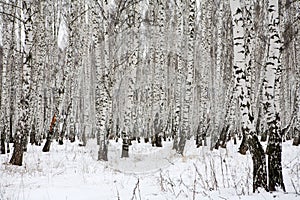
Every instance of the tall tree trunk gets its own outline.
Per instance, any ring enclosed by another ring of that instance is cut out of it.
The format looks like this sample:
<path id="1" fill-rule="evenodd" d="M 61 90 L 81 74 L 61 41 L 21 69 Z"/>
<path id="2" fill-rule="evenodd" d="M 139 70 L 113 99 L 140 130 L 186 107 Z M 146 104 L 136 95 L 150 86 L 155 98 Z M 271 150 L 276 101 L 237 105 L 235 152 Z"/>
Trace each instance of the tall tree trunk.
<path id="1" fill-rule="evenodd" d="M 0 104 L 1 111 L 0 115 L 1 125 L 0 134 L 1 142 L 0 147 L 1 145 L 1 153 L 4 154 L 5 152 L 5 144 L 8 139 L 11 129 L 10 123 L 11 121 L 11 102 L 14 98 L 11 96 L 13 88 L 12 87 L 12 77 L 14 61 L 15 35 L 15 28 L 16 20 L 15 18 L 16 14 L 14 6 L 15 2 L 11 2 L 13 3 L 10 5 L 3 4 L 1 8 L 6 12 L 10 12 L 12 14 L 12 18 L 3 14 L 2 20 L 3 18 L 3 30 L 8 30 L 3 32 L 3 41 L 2 58 L 3 62 L 0 63 L 2 64 L 1 71 L 1 106 Z"/>
<path id="2" fill-rule="evenodd" d="M 43 82 L 46 52 L 45 49 L 46 45 L 45 36 L 45 17 L 44 12 L 45 2 L 35 2 L 35 8 L 39 11 L 36 18 L 36 23 L 37 29 L 36 34 L 37 40 L 35 56 L 36 57 L 33 69 L 33 85 L 34 89 L 33 91 L 35 96 L 34 97 L 33 105 L 34 111 L 34 120 L 33 126 L 35 126 L 35 131 L 31 131 L 31 133 L 30 140 L 32 144 L 41 145 L 42 140 L 43 124 L 43 95 L 44 97 L 43 90 L 44 82 Z"/>
<path id="3" fill-rule="evenodd" d="M 177 38 L 176 42 L 175 67 L 176 78 L 175 87 L 175 103 L 174 124 L 174 134 L 173 149 L 175 149 L 178 153 L 179 149 L 179 139 L 183 136 L 181 124 L 182 114 L 182 100 L 183 96 L 182 91 L 183 91 L 182 86 L 184 78 L 183 77 L 183 58 L 182 47 L 184 34 L 183 27 L 183 19 L 184 13 L 183 15 L 184 3 L 180 0 L 177 2 L 176 13 L 176 38 Z"/>
<path id="4" fill-rule="evenodd" d="M 11 39 L 9 34 L 11 33 L 8 31 L 4 31 L 3 34 L 3 46 L 1 46 L 1 75 L 0 73 L 1 80 L 0 85 L 1 83 L 1 96 L 0 107 L 1 111 L 0 115 L 1 119 L 0 138 L 0 145 L 1 149 L 0 150 L 1 154 L 5 154 L 5 146 L 7 126 L 6 117 L 7 113 L 6 104 L 8 97 L 8 90 L 9 86 L 7 85 L 8 81 L 8 74 L 7 72 L 9 64 L 8 62 L 9 58 L 9 51 Z M 9 20 L 7 17 L 3 16 L 1 20 L 1 23 L 3 20 L 3 29 L 5 30 L 9 30 L 11 29 L 9 25 L 10 25 Z M 8 7 L 4 4 L 2 9 L 0 10 L 4 10 Z"/>
<path id="5" fill-rule="evenodd" d="M 165 36 L 166 30 L 165 24 L 166 14 L 166 4 L 164 0 L 159 0 L 157 6 L 157 24 L 158 28 L 156 29 L 157 43 L 156 57 L 155 61 L 156 61 L 154 70 L 155 72 L 154 97 L 154 103 L 153 101 L 154 106 L 153 121 L 153 129 L 155 145 L 158 147 L 162 147 L 162 139 L 160 133 L 162 129 L 162 121 L 164 120 L 166 113 L 166 93 L 165 89 L 166 65 L 166 56 L 165 52 L 166 46 Z"/>
<path id="6" fill-rule="evenodd" d="M 128 9 L 128 33 L 129 34 L 128 39 L 128 54 L 130 55 L 128 59 L 128 64 L 129 68 L 127 73 L 126 71 L 126 77 L 128 85 L 126 104 L 125 116 L 124 123 L 123 139 L 122 156 L 120 157 L 128 157 L 128 138 L 135 136 L 134 127 L 136 120 L 136 103 L 137 105 L 136 98 L 137 94 L 136 85 L 136 76 L 138 64 L 139 54 L 139 45 L 138 40 L 139 28 L 137 20 L 138 20 L 139 14 L 138 6 L 132 2 Z"/>
<path id="7" fill-rule="evenodd" d="M 183 155 L 185 144 L 186 139 L 191 137 L 191 130 L 192 132 L 191 125 L 191 121 L 190 117 L 192 101 L 193 90 L 193 86 L 194 66 L 194 54 L 195 34 L 195 30 L 196 8 L 196 4 L 195 0 L 190 0 L 187 5 L 189 10 L 188 15 L 187 28 L 188 32 L 187 47 L 187 68 L 185 84 L 185 92 L 183 104 L 182 115 L 182 134 L 180 138 L 178 149 L 178 153 L 182 154 Z"/>
<path id="8" fill-rule="evenodd" d="M 270 0 L 268 6 L 268 26 L 269 28 L 268 33 L 270 43 L 269 43 L 267 59 L 266 64 L 266 75 L 265 79 L 266 83 L 266 86 L 264 94 L 266 95 L 264 103 L 264 107 L 266 111 L 266 120 L 269 127 L 269 138 L 266 152 L 268 155 L 268 164 L 269 186 L 270 191 L 275 191 L 278 186 L 285 191 L 285 187 L 283 181 L 281 158 L 282 148 L 281 120 L 280 117 L 280 96 L 281 64 L 281 50 L 282 44 L 279 29 L 280 20 L 279 15 L 279 11 L 278 0 Z"/>
<path id="9" fill-rule="evenodd" d="M 69 119 L 64 121 L 64 122 L 65 126 L 69 126 L 70 128 L 69 134 L 68 136 L 70 141 L 73 142 L 75 141 L 75 132 L 70 130 L 73 130 L 74 124 L 74 117 L 75 97 L 75 85 L 76 73 L 78 66 L 79 55 L 78 54 L 80 47 L 78 47 L 79 38 L 78 34 L 78 25 L 79 27 L 78 21 L 79 17 L 78 15 L 79 11 L 78 6 L 79 3 L 78 0 L 72 0 L 70 5 L 70 9 L 68 25 L 68 41 L 66 65 L 68 75 L 67 82 L 67 94 L 69 94 L 65 96 L 67 103 L 68 101 L 67 105 L 71 108 L 66 110 L 67 114 L 65 114 L 69 116 Z M 60 133 L 63 135 L 66 133 Z M 65 124 L 65 123 L 69 123 L 70 124 Z"/>
<path id="10" fill-rule="evenodd" d="M 31 65 L 32 55 L 31 50 L 33 43 L 33 20 L 32 22 L 33 7 L 30 0 L 23 0 L 23 10 L 25 25 L 24 23 L 25 35 L 24 52 L 23 73 L 22 88 L 21 111 L 21 116 L 16 133 L 15 140 L 15 145 L 12 157 L 11 158 L 10 163 L 14 165 L 22 165 L 23 157 L 23 147 L 28 144 L 25 144 L 27 141 L 26 139 L 29 133 L 30 125 L 29 117 L 30 111 L 29 113 L 30 97 L 30 79 L 32 64 Z"/>
<path id="11" fill-rule="evenodd" d="M 243 16 L 243 9 L 239 1 L 231 0 L 230 3 L 232 14 L 233 26 L 234 48 L 234 53 L 233 68 L 235 76 L 235 85 L 237 93 L 239 100 L 239 104 L 243 134 L 244 139 L 241 145 L 240 149 L 240 153 L 245 154 L 247 149 L 249 148 L 252 157 L 253 163 L 253 191 L 255 192 L 258 187 L 262 187 L 268 190 L 267 183 L 266 163 L 264 151 L 261 145 L 255 132 L 254 123 L 254 119 L 253 114 L 251 110 L 250 93 L 249 86 L 249 78 L 247 78 L 247 70 L 250 68 L 246 62 L 251 54 L 250 49 L 246 49 L 251 46 L 251 40 L 245 42 L 245 31 L 247 34 L 247 29 L 245 29 L 245 19 L 251 20 L 251 15 Z"/>
<path id="12" fill-rule="evenodd" d="M 213 102 L 215 123 L 215 127 L 214 132 L 219 133 L 220 133 L 220 137 L 215 146 L 216 149 L 221 143 L 221 147 L 225 147 L 225 142 L 227 134 L 226 135 L 225 128 L 226 124 L 221 122 L 222 102 L 221 104 L 222 98 L 222 80 L 223 78 L 221 73 L 224 63 L 223 55 L 224 51 L 223 44 L 222 46 L 223 39 L 224 13 L 225 13 L 224 9 L 224 4 L 225 3 L 221 2 L 219 4 L 217 16 L 217 20 L 216 20 L 218 24 L 216 32 L 216 38 L 217 38 L 213 44 L 214 48 L 216 52 L 216 60 L 215 65 L 212 65 L 213 69 Z"/>
<path id="13" fill-rule="evenodd" d="M 3 47 L 1 43 L 0 46 L 0 75 L 1 73 L 0 78 L 0 101 L 1 103 L 2 97 L 3 99 L 2 91 L 3 91 L 2 87 L 2 83 L 3 77 L 2 79 L 3 69 Z M 5 132 L 3 130 L 0 134 L 0 152 L 1 154 L 5 154 L 5 141 L 4 134 L 1 134 Z M 2 105 L 1 107 L 2 102 L 1 104 L 0 102 L 0 108 L 2 111 Z M 2 17 L 0 17 L 0 22 L 2 22 Z"/>
<path id="14" fill-rule="evenodd" d="M 210 122 L 209 112 L 210 108 L 209 99 L 209 94 L 208 90 L 209 86 L 209 67 L 207 67 L 210 57 L 210 53 L 208 50 L 212 40 L 212 35 L 210 32 L 211 24 L 211 14 L 212 16 L 211 2 L 206 1 L 201 3 L 200 10 L 201 8 L 201 28 L 200 26 L 201 33 L 200 38 L 201 42 L 200 47 L 200 54 L 199 52 L 200 58 L 198 62 L 200 63 L 195 66 L 199 65 L 200 69 L 200 76 L 199 80 L 200 90 L 200 111 L 199 115 L 200 115 L 199 120 L 201 133 L 200 134 L 201 141 L 197 141 L 200 145 L 203 139 L 204 146 L 208 145 L 207 144 L 208 128 L 210 125 L 209 120 Z M 198 52 L 197 55 L 198 57 Z"/>
<path id="15" fill-rule="evenodd" d="M 109 91 L 107 87 L 109 76 L 108 74 L 109 70 L 109 23 L 108 18 L 109 14 L 108 7 L 108 2 L 104 0 L 102 1 L 103 9 L 103 22 L 104 49 L 103 47 L 104 53 L 104 61 L 103 59 L 104 65 L 102 68 L 101 66 L 100 56 L 95 58 L 96 76 L 97 81 L 96 86 L 96 106 L 95 104 L 96 112 L 96 125 L 98 137 L 99 145 L 98 156 L 98 160 L 107 161 L 106 126 L 106 120 L 108 119 L 109 105 Z M 95 42 L 95 53 L 97 57 L 97 52 L 101 53 L 99 37 L 97 34 L 99 30 L 95 30 L 95 34 L 94 38 Z"/>

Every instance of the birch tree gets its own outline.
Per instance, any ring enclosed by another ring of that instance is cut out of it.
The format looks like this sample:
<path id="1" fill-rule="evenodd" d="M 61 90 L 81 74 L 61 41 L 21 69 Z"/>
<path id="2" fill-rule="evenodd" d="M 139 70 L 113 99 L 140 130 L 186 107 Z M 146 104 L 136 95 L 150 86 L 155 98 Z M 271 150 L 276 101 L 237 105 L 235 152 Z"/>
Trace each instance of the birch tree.
<path id="1" fill-rule="evenodd" d="M 32 58 L 32 54 L 31 50 L 33 43 L 33 25 L 32 16 L 33 12 L 32 8 L 32 4 L 30 0 L 24 0 L 22 6 L 24 18 L 24 29 L 25 33 L 24 50 L 23 71 L 22 90 L 21 109 L 20 111 L 21 113 L 18 126 L 16 131 L 15 140 L 15 144 L 13 154 L 11 158 L 10 163 L 14 165 L 22 165 L 23 157 L 23 146 L 29 133 L 30 127 L 29 115 L 30 93 L 30 78 L 32 65 L 31 62 Z"/>
<path id="2" fill-rule="evenodd" d="M 264 91 L 264 107 L 266 114 L 266 119 L 269 129 L 269 137 L 268 144 L 266 152 L 268 155 L 268 163 L 269 187 L 270 191 L 275 191 L 278 186 L 285 191 L 285 187 L 283 181 L 281 160 L 282 146 L 281 120 L 280 117 L 280 104 L 279 99 L 280 99 L 281 75 L 281 49 L 282 45 L 281 38 L 279 31 L 280 20 L 279 15 L 279 6 L 277 0 L 270 0 L 268 4 L 268 34 L 269 42 L 267 58 L 265 70 L 265 75 L 266 87 Z"/>
<path id="3" fill-rule="evenodd" d="M 101 60 L 100 62 L 101 56 L 100 58 L 101 52 L 101 45 L 100 47 L 101 39 L 100 41 L 101 36 L 99 33 L 100 16 L 99 16 L 97 7 L 95 7 L 95 11 L 92 12 L 92 16 L 93 38 L 94 51 L 95 61 L 94 66 L 95 64 L 96 75 L 96 79 L 95 98 L 96 98 L 95 102 L 95 106 L 96 116 L 95 115 L 97 134 L 97 139 L 100 145 L 100 139 L 104 140 L 104 133 L 101 133 L 102 135 L 100 136 L 100 131 L 102 130 L 103 132 L 105 124 L 103 124 L 101 116 L 102 109 L 101 104 L 101 99 L 104 97 L 101 97 L 101 89 L 102 81 Z M 105 146 L 105 142 L 103 140 L 101 148 L 99 151 L 98 159 L 105 159 L 105 156 L 103 156 L 104 149 L 103 147 L 103 143 Z"/>
<path id="4" fill-rule="evenodd" d="M 98 160 L 102 160 L 107 161 L 107 156 L 106 133 L 106 122 L 109 110 L 108 108 L 109 100 L 109 94 L 107 89 L 109 89 L 104 85 L 108 83 L 109 58 L 109 21 L 108 22 L 109 16 L 109 12 L 108 1 L 104 0 L 102 2 L 103 15 L 102 13 L 103 18 L 102 23 L 103 33 L 104 59 L 103 61 L 105 66 L 101 67 L 96 65 L 96 70 L 97 74 L 96 76 L 97 80 L 96 91 L 96 98 L 98 97 L 100 99 L 96 99 L 96 115 L 96 119 L 96 123 L 99 145 Z"/>
<path id="5" fill-rule="evenodd" d="M 199 124 L 197 130 L 196 145 L 201 146 L 203 140 L 205 147 L 207 144 L 206 138 L 208 135 L 208 130 L 211 125 L 210 120 L 211 120 L 209 115 L 210 113 L 211 105 L 209 102 L 209 92 L 210 78 L 209 74 L 210 68 L 205 66 L 209 64 L 211 58 L 210 53 L 210 46 L 212 42 L 212 35 L 211 31 L 212 27 L 212 2 L 208 1 L 203 1 L 200 5 L 200 9 L 199 9 L 201 13 L 200 18 L 200 28 L 201 33 L 199 36 L 199 40 L 201 41 L 200 46 L 200 52 L 195 56 L 200 56 L 200 58 L 196 57 L 196 66 L 199 66 L 199 72 L 200 76 L 198 81 L 200 97 L 198 95 L 200 107 L 199 116 Z"/>
<path id="6" fill-rule="evenodd" d="M 165 25 L 166 17 L 166 2 L 162 0 L 159 0 L 157 7 L 157 27 L 158 25 L 157 32 L 157 39 L 156 39 L 158 47 L 156 51 L 156 56 L 154 68 L 154 80 L 155 78 L 154 87 L 154 100 L 153 104 L 154 108 L 154 116 L 153 124 L 155 144 L 158 147 L 162 147 L 162 137 L 160 134 L 166 112 L 165 113 L 166 105 L 166 93 L 165 89 L 166 65 L 166 37 L 165 39 L 166 29 Z"/>
<path id="7" fill-rule="evenodd" d="M 300 102 L 300 82 L 298 81 L 297 81 L 295 89 L 295 95 L 294 112 L 296 112 L 296 124 L 294 130 L 298 130 L 298 134 L 294 136 L 294 139 L 293 144 L 298 145 L 300 144 Z M 297 34 L 295 37 L 294 45 L 295 53 L 295 66 L 299 66 L 297 67 L 296 68 L 296 80 L 300 80 L 300 41 L 300 34 Z M 299 32 L 300 28 L 300 26 L 298 22 L 294 30 Z M 300 18 L 299 12 L 296 16 L 299 22 Z M 295 8 L 296 6 L 300 7 L 300 3 L 298 1 L 298 6 L 296 3 Z"/>
<path id="8" fill-rule="evenodd" d="M 44 62 L 45 63 L 46 52 L 45 46 L 46 48 L 45 34 L 46 30 L 45 29 L 45 19 L 44 10 L 46 6 L 44 2 L 35 2 L 35 8 L 39 11 L 36 18 L 36 25 L 37 29 L 36 34 L 36 39 L 35 50 L 35 62 L 33 68 L 33 83 L 34 91 L 33 89 L 34 95 L 34 104 L 31 109 L 34 109 L 34 114 L 32 128 L 30 136 L 30 142 L 31 144 L 35 143 L 37 145 L 41 145 L 42 140 L 43 124 L 43 98 L 44 94 L 43 89 L 43 80 L 45 68 Z"/>
<path id="9" fill-rule="evenodd" d="M 215 57 L 215 61 L 212 65 L 212 100 L 212 104 L 214 115 L 214 121 L 215 126 L 214 130 L 216 133 L 220 133 L 220 139 L 222 142 L 221 147 L 225 147 L 225 143 L 222 141 L 226 140 L 227 134 L 225 129 L 226 124 L 221 122 L 223 121 L 221 116 L 222 110 L 222 94 L 221 91 L 225 90 L 222 86 L 223 78 L 222 74 L 224 62 L 223 56 L 225 49 L 222 44 L 224 40 L 223 34 L 224 24 L 227 22 L 224 22 L 225 10 L 225 2 L 220 2 L 219 5 L 216 20 L 214 17 L 212 18 L 218 25 L 214 34 L 217 39 L 212 44 L 212 48 L 214 52 L 212 56 Z M 214 135 L 212 136 L 211 143 L 211 147 L 215 146 L 216 149 L 221 141 L 215 141 Z M 212 142 L 218 143 L 216 145 Z"/>
<path id="10" fill-rule="evenodd" d="M 181 126 L 182 106 L 182 102 L 181 100 L 183 96 L 182 94 L 183 72 L 183 57 L 181 49 L 182 49 L 183 39 L 184 35 L 183 28 L 183 6 L 184 8 L 183 1 L 179 0 L 176 5 L 176 12 L 175 10 L 176 16 L 176 39 L 177 37 L 176 45 L 176 49 L 175 53 L 176 58 L 175 65 L 176 72 L 175 93 L 175 107 L 174 112 L 175 110 L 174 117 L 174 140 L 173 147 L 177 152 L 179 149 L 178 140 L 184 137 Z M 180 140 L 184 141 L 184 138 Z"/>
<path id="11" fill-rule="evenodd" d="M 10 89 L 9 80 L 9 76 L 10 56 L 12 52 L 11 49 L 12 48 L 11 44 L 14 39 L 13 36 L 13 23 L 14 19 L 9 17 L 3 14 L 2 19 L 3 26 L 2 28 L 8 31 L 4 31 L 2 35 L 3 36 L 3 40 L 2 57 L 3 62 L 1 62 L 2 67 L 1 68 L 1 140 L 0 144 L 1 148 L 1 154 L 5 154 L 5 144 L 7 139 L 9 128 L 9 115 L 8 111 L 9 105 L 8 106 L 9 100 L 8 102 L 9 96 L 9 87 Z M 8 10 L 13 11 L 12 7 L 4 4 L 2 6 L 2 10 Z"/>
<path id="12" fill-rule="evenodd" d="M 232 14 L 233 26 L 234 48 L 234 53 L 233 66 L 235 77 L 235 85 L 239 101 L 239 105 L 241 117 L 243 135 L 245 143 L 240 147 L 240 152 L 244 154 L 248 147 L 252 156 L 253 164 L 253 191 L 256 191 L 258 187 L 262 187 L 268 190 L 267 181 L 266 166 L 265 155 L 262 146 L 259 141 L 257 135 L 255 131 L 253 122 L 254 122 L 253 114 L 251 111 L 250 93 L 248 85 L 249 83 L 247 76 L 247 68 L 246 66 L 250 64 L 245 62 L 249 60 L 248 56 L 252 55 L 249 48 L 246 52 L 245 46 L 247 48 L 251 45 L 247 40 L 247 47 L 245 44 L 245 26 L 244 19 L 251 20 L 251 16 L 243 16 L 243 9 L 241 4 L 239 0 L 231 0 L 230 3 Z M 246 13 L 250 14 L 251 12 Z"/>
<path id="13" fill-rule="evenodd" d="M 139 10 L 135 8 L 137 6 L 132 2 L 128 11 L 127 26 L 129 27 L 128 32 L 129 36 L 127 36 L 128 40 L 128 51 L 133 51 L 131 55 L 129 55 L 128 62 L 129 68 L 127 74 L 126 72 L 128 86 L 126 107 L 125 114 L 124 124 L 123 139 L 122 152 L 121 157 L 128 157 L 128 141 L 129 137 L 135 135 L 134 130 L 134 125 L 136 121 L 136 116 L 135 103 L 136 89 L 136 76 L 138 60 L 139 51 L 138 47 L 138 24 L 136 23 L 136 19 L 139 14 Z"/>
<path id="14" fill-rule="evenodd" d="M 193 86 L 194 64 L 194 54 L 195 34 L 195 30 L 196 8 L 196 4 L 195 0 L 192 0 L 188 1 L 188 9 L 189 11 L 187 25 L 188 34 L 187 45 L 187 68 L 185 86 L 185 91 L 183 107 L 182 114 L 182 135 L 180 138 L 178 152 L 181 154 L 183 154 L 185 143 L 186 138 L 190 138 L 192 134 L 191 133 L 192 129 L 191 128 L 191 121 L 190 117 L 192 100 L 193 90 Z"/>

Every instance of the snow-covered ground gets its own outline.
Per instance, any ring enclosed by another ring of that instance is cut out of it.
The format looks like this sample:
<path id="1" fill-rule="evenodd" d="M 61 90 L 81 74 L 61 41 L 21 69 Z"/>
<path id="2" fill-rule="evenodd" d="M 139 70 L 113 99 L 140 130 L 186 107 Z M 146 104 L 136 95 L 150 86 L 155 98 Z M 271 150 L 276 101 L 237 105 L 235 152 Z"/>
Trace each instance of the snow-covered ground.
<path id="1" fill-rule="evenodd" d="M 109 148 L 108 162 L 97 161 L 97 148 L 95 140 L 89 140 L 87 147 L 79 147 L 77 143 L 65 143 L 62 147 L 53 142 L 49 153 L 43 153 L 40 147 L 30 145 L 28 151 L 25 155 L 23 167 L 12 166 L 7 164 L 11 155 L 0 155 L 0 200 L 79 200 L 126 199 L 160 200 L 165 199 L 244 199 L 256 200 L 275 199 L 300 199 L 300 182 L 300 147 L 292 146 L 290 141 L 283 143 L 283 160 L 284 180 L 287 192 L 278 192 L 268 193 L 263 190 L 259 193 L 252 193 L 252 163 L 250 155 L 243 156 L 237 153 L 238 146 L 229 143 L 227 149 L 223 149 L 211 151 L 206 147 L 196 148 L 193 141 L 187 142 L 184 158 L 171 151 L 172 142 L 165 142 L 163 148 L 154 148 L 148 144 L 134 142 L 130 149 L 130 158 L 120 158 L 121 152 L 121 142 L 117 143 L 110 141 Z"/>

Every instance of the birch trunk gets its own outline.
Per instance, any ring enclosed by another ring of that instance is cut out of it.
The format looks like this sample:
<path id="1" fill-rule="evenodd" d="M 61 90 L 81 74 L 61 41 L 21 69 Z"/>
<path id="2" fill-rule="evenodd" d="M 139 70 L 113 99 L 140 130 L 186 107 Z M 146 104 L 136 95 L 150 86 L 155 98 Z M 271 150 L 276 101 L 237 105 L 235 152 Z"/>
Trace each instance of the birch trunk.
<path id="1" fill-rule="evenodd" d="M 0 132 L 1 130 L 0 136 L 1 140 L 0 142 L 1 150 L 1 154 L 5 154 L 5 144 L 7 139 L 9 127 L 9 120 L 8 122 L 9 116 L 8 109 L 9 107 L 8 102 L 9 104 L 8 98 L 9 100 L 9 90 L 10 86 L 9 69 L 11 58 L 12 51 L 11 50 L 12 46 L 10 45 L 13 43 L 14 37 L 13 39 L 14 34 L 13 27 L 14 27 L 9 17 L 3 15 L 2 19 L 3 21 L 3 29 L 8 31 L 3 31 L 3 43 L 2 56 L 3 62 L 0 63 L 2 64 L 1 71 L 1 106 L 0 104 L 1 112 L 1 117 L 1 127 Z M 7 5 L 3 4 L 2 10 L 9 10 L 13 11 L 14 10 Z"/>
<path id="2" fill-rule="evenodd" d="M 45 63 L 46 52 L 45 33 L 45 22 L 44 9 L 45 5 L 44 2 L 38 2 L 36 6 L 39 11 L 37 19 L 37 36 L 38 40 L 36 58 L 37 64 L 36 62 L 37 74 L 36 97 L 37 101 L 36 99 L 37 106 L 35 115 L 36 117 L 36 133 L 33 140 L 36 145 L 41 145 L 42 140 L 43 124 L 43 97 L 44 99 L 43 90 L 43 80 L 45 67 L 44 63 Z"/>
<path id="3" fill-rule="evenodd" d="M 32 57 L 31 50 L 33 43 L 33 25 L 32 16 L 33 12 L 32 8 L 33 8 L 30 0 L 25 0 L 27 1 L 23 1 L 23 11 L 25 24 L 24 25 L 25 36 L 24 49 L 23 75 L 22 86 L 21 112 L 21 117 L 16 131 L 15 140 L 15 145 L 12 157 L 11 158 L 10 163 L 14 165 L 22 165 L 23 157 L 23 146 L 28 144 L 23 144 L 27 141 L 26 139 L 29 133 L 30 125 L 29 117 L 30 111 L 29 113 L 30 95 L 30 78 L 32 65 L 31 63 Z"/>
<path id="4" fill-rule="evenodd" d="M 96 96 L 98 92 L 100 99 L 96 101 L 96 115 L 100 115 L 97 118 L 97 129 L 99 136 L 99 143 L 98 160 L 107 161 L 107 146 L 106 142 L 107 138 L 106 137 L 107 134 L 106 123 L 107 118 L 108 120 L 110 103 L 109 94 L 109 88 L 107 87 L 109 82 L 109 45 L 109 20 L 108 22 L 109 17 L 108 2 L 104 0 L 102 1 L 103 11 L 106 19 L 103 20 L 104 43 L 104 65 L 102 70 L 100 66 L 96 66 L 97 73 L 97 77 Z"/>
<path id="5" fill-rule="evenodd" d="M 188 32 L 187 47 L 187 72 L 185 84 L 185 93 L 182 112 L 182 134 L 180 138 L 178 149 L 178 154 L 179 152 L 182 156 L 183 155 L 186 139 L 191 137 L 191 121 L 190 117 L 193 91 L 192 92 L 193 86 L 194 62 L 194 54 L 195 32 L 195 28 L 196 8 L 196 4 L 195 0 L 192 0 L 188 1 L 188 11 L 189 9 L 187 27 Z"/>
<path id="6" fill-rule="evenodd" d="M 243 16 L 243 9 L 239 1 L 231 0 L 230 3 L 232 14 L 233 26 L 234 48 L 234 53 L 233 68 L 235 76 L 235 85 L 239 101 L 239 105 L 241 117 L 241 121 L 244 140 L 244 144 L 240 148 L 240 153 L 245 154 L 249 147 L 253 162 L 253 192 L 255 192 L 258 187 L 262 187 L 268 190 L 267 183 L 266 164 L 264 151 L 261 145 L 255 132 L 254 125 L 253 123 L 254 119 L 253 115 L 251 111 L 250 93 L 248 85 L 249 83 L 247 80 L 247 65 L 250 64 L 246 62 L 251 54 L 250 49 L 244 49 L 252 46 L 247 42 L 251 42 L 251 39 L 245 43 L 245 19 L 250 19 L 251 21 L 251 16 Z"/>
<path id="7" fill-rule="evenodd" d="M 175 70 L 176 75 L 175 90 L 175 103 L 174 124 L 174 136 L 173 148 L 177 151 L 179 151 L 179 143 L 178 145 L 179 139 L 184 136 L 183 135 L 181 126 L 182 112 L 182 100 L 183 94 L 182 96 L 183 72 L 183 57 L 181 49 L 182 49 L 183 37 L 184 37 L 183 26 L 183 9 L 184 3 L 180 0 L 177 2 L 176 13 L 176 35 L 177 41 L 175 55 L 175 66 L 176 72 Z"/>
<path id="8" fill-rule="evenodd" d="M 278 0 L 270 0 L 268 6 L 268 31 L 269 43 L 268 52 L 265 71 L 265 79 L 266 83 L 264 107 L 266 112 L 266 119 L 269 129 L 269 138 L 266 152 L 268 156 L 268 164 L 269 186 L 270 191 L 275 191 L 278 186 L 285 191 L 285 187 L 283 181 L 281 158 L 282 148 L 282 138 L 281 127 L 280 110 L 279 93 L 281 85 L 281 45 L 282 47 L 281 37 L 279 31 L 279 26 L 280 22 Z"/>

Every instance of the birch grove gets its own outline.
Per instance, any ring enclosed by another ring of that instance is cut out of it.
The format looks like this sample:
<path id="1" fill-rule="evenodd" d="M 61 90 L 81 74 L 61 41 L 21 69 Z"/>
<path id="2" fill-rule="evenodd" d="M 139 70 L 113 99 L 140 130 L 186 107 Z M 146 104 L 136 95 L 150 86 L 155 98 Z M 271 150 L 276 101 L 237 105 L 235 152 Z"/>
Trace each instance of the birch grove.
<path id="1" fill-rule="evenodd" d="M 253 191 L 256 192 L 261 187 L 268 191 L 285 190 L 282 172 L 282 141 L 293 139 L 293 144 L 298 146 L 300 142 L 300 33 L 300 1 L 276 0 L 263 1 L 251 0 L 226 0 L 222 1 L 204 0 L 134 0 L 130 1 L 116 0 L 60 0 L 52 1 L 14 0 L 10 1 L 0 0 L 0 7 L 0 85 L 1 94 L 0 107 L 0 152 L 5 155 L 13 148 L 10 163 L 14 165 L 22 165 L 22 158 L 29 143 L 33 145 L 43 145 L 43 152 L 51 151 L 50 146 L 53 141 L 63 145 L 67 139 L 71 142 L 79 140 L 81 146 L 86 146 L 88 140 L 97 140 L 98 161 L 107 161 L 110 141 L 114 140 L 121 144 L 120 160 L 130 156 L 129 147 L 134 140 L 140 143 L 151 143 L 154 148 L 163 148 L 164 141 L 173 141 L 173 148 L 179 155 L 186 156 L 186 142 L 195 140 L 195 145 L 200 148 L 209 145 L 210 149 L 226 148 L 226 143 L 233 138 L 236 144 L 238 139 L 237 151 L 242 154 L 251 153 L 253 164 Z M 267 148 L 263 148 L 265 140 Z"/>

